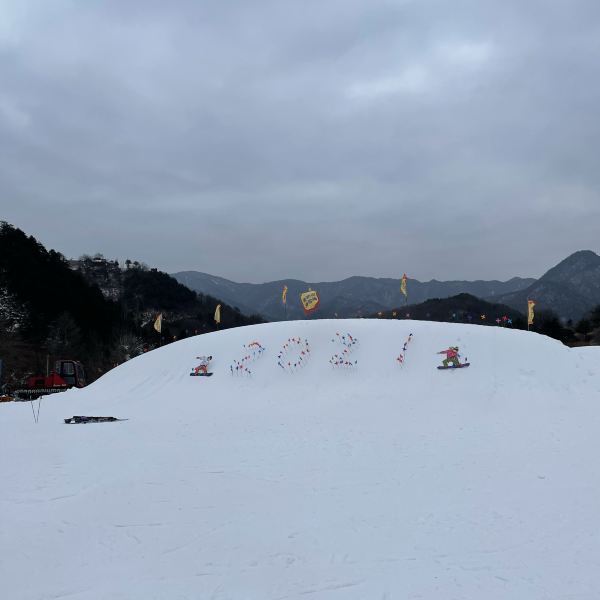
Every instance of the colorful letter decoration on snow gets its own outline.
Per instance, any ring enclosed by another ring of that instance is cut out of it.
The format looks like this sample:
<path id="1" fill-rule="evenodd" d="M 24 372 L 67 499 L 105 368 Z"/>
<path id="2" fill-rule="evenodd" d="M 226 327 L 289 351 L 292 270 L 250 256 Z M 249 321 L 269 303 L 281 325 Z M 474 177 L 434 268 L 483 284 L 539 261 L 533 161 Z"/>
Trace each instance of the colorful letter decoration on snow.
<path id="1" fill-rule="evenodd" d="M 286 341 L 278 355 L 278 365 L 284 370 L 290 373 L 294 372 L 299 368 L 305 367 L 310 357 L 310 346 L 308 340 L 306 339 L 292 337 Z"/>
<path id="2" fill-rule="evenodd" d="M 402 350 L 396 360 L 399 364 L 401 366 L 404 364 L 406 356 L 406 352 L 409 345 L 412 340 L 414 334 L 410 333 L 403 346 Z"/>
<path id="3" fill-rule="evenodd" d="M 310 290 L 301 294 L 300 297 L 303 307 L 305 314 L 309 314 L 318 308 L 320 301 L 318 294 L 315 290 L 308 289 Z"/>
<path id="4" fill-rule="evenodd" d="M 330 341 L 341 345 L 343 349 L 342 349 L 341 353 L 337 353 L 332 356 L 329 361 L 333 368 L 352 368 L 357 366 L 357 360 L 352 361 L 350 356 L 358 344 L 358 339 L 354 337 L 349 333 L 343 334 L 336 332 L 336 337 Z"/>
<path id="5" fill-rule="evenodd" d="M 249 364 L 259 359 L 265 351 L 265 349 L 258 341 L 255 341 L 243 346 L 246 353 L 240 360 L 234 360 L 232 365 L 230 365 L 230 371 L 232 375 L 242 376 L 243 375 L 248 376 L 252 375 L 252 371 L 248 367 Z"/>

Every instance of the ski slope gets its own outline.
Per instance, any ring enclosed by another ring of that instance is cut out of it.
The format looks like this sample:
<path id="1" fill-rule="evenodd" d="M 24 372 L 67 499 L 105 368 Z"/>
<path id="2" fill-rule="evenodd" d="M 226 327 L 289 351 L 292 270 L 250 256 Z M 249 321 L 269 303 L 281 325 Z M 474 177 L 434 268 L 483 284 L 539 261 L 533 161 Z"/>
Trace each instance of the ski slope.
<path id="1" fill-rule="evenodd" d="M 574 350 L 538 334 L 488 327 L 407 321 L 328 320 L 273 323 L 218 332 L 180 341 L 122 364 L 89 387 L 42 399 L 37 425 L 28 402 L 0 405 L 0 583 L 3 598 L 14 600 L 170 599 L 261 600 L 305 599 L 546 600 L 597 600 L 600 596 L 600 351 L 596 348 Z M 292 374 L 277 366 L 277 354 L 292 335 L 310 341 L 310 359 Z M 333 369 L 328 361 L 341 347 L 332 341 L 337 331 L 359 339 L 352 354 L 354 369 Z M 250 366 L 252 377 L 231 377 L 230 364 L 244 356 L 243 345 L 258 340 L 267 350 Z M 466 369 L 439 372 L 437 351 L 456 344 L 472 365 Z M 116 416 L 128 421 L 66 426 L 62 419 L 75 415 Z M 213 355 L 211 378 L 189 377 L 196 355 Z M 402 367 L 396 359 L 409 333 L 414 333 Z"/>

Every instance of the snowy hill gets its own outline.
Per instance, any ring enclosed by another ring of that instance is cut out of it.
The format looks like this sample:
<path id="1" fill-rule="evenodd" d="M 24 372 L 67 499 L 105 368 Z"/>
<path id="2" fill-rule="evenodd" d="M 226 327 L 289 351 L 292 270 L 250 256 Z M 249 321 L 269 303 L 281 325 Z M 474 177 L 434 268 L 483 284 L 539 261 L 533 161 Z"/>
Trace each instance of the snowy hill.
<path id="1" fill-rule="evenodd" d="M 600 377 L 598 348 L 574 350 L 537 334 L 496 328 L 411 321 L 325 320 L 274 323 L 234 329 L 183 340 L 125 363 L 89 387 L 42 400 L 38 424 L 28 403 L 0 405 L 0 506 L 2 510 L 0 577 L 5 598 L 18 599 L 284 599 L 526 599 L 573 598 L 591 600 L 600 597 L 600 471 L 597 467 Z M 467 369 L 438 372 L 436 352 L 455 344 L 472 365 Z M 291 336 L 311 344 L 306 364 L 290 373 L 276 364 L 297 361 L 294 342 L 283 362 L 277 354 Z M 230 365 L 248 353 L 242 346 L 258 340 L 267 350 L 249 366 L 252 376 L 231 376 Z M 333 369 L 329 358 L 344 349 L 335 333 L 357 337 L 351 357 L 355 367 Z M 67 426 L 61 420 L 72 415 L 113 415 L 129 421 Z M 212 378 L 197 378 L 188 375 L 202 353 L 214 356 Z M 409 333 L 413 333 L 403 365 L 396 360 Z"/>

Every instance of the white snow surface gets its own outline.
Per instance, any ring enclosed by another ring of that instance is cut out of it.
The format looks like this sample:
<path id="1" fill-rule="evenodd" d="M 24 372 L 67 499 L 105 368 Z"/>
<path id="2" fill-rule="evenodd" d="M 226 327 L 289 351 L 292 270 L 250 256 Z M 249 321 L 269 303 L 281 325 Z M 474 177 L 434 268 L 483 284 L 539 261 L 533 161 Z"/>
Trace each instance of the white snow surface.
<path id="1" fill-rule="evenodd" d="M 37 425 L 29 403 L 0 404 L 0 597 L 12 600 L 171 599 L 259 600 L 342 599 L 597 600 L 600 596 L 600 372 L 598 348 L 575 350 L 537 334 L 482 326 L 386 320 L 323 320 L 274 323 L 228 330 L 183 340 L 124 363 L 87 388 L 42 399 Z M 308 365 L 292 375 L 277 367 L 277 354 L 290 335 L 308 339 L 312 350 Z M 355 370 L 334 370 L 327 360 L 340 349 L 331 341 L 337 331 L 358 337 Z M 252 377 L 231 377 L 228 365 L 244 355 L 243 346 L 255 340 L 267 348 L 263 356 L 251 365 Z M 438 372 L 436 351 L 457 344 L 472 365 L 466 369 Z M 75 415 L 117 416 L 128 421 L 66 426 L 62 419 Z M 189 377 L 196 355 L 213 355 L 211 378 Z M 409 332 L 414 335 L 402 367 L 395 361 Z"/>

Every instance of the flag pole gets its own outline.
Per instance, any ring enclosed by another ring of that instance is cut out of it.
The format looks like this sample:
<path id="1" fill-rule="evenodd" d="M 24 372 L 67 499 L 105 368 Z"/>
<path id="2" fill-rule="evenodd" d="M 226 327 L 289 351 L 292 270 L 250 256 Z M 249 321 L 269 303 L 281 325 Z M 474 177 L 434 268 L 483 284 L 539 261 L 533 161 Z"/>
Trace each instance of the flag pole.
<path id="1" fill-rule="evenodd" d="M 407 281 L 407 277 L 405 273 L 404 273 L 401 279 L 401 284 L 400 289 L 405 298 L 405 308 L 408 304 Z"/>
<path id="2" fill-rule="evenodd" d="M 159 313 L 159 314 L 155 320 L 153 327 L 158 334 L 159 336 L 159 347 L 163 346 L 162 345 L 163 338 L 162 337 L 162 321 L 163 317 L 162 313 Z"/>
<path id="3" fill-rule="evenodd" d="M 530 331 L 530 325 L 532 325 L 534 320 L 534 309 L 535 303 L 533 300 L 529 299 L 527 301 L 527 330 Z"/>
<path id="4" fill-rule="evenodd" d="M 282 302 L 284 306 L 284 320 L 287 321 L 287 295 L 288 289 L 287 285 L 283 285 L 282 296 Z"/>
<path id="5" fill-rule="evenodd" d="M 221 316 L 221 304 L 218 304 L 215 310 L 214 319 L 216 326 L 217 332 L 220 328 Z"/>

